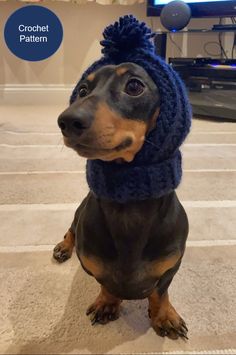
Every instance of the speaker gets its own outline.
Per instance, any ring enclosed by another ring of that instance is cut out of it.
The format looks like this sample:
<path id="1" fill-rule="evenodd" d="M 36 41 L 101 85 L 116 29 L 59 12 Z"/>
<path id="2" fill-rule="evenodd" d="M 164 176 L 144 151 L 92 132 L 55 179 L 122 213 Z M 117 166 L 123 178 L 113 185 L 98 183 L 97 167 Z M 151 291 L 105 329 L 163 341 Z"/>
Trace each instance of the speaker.
<path id="1" fill-rule="evenodd" d="M 171 31 L 177 31 L 183 29 L 189 22 L 191 18 L 191 10 L 189 6 L 184 2 L 180 0 L 174 0 L 165 5 L 161 12 L 160 19 L 163 26 L 167 29 Z"/>

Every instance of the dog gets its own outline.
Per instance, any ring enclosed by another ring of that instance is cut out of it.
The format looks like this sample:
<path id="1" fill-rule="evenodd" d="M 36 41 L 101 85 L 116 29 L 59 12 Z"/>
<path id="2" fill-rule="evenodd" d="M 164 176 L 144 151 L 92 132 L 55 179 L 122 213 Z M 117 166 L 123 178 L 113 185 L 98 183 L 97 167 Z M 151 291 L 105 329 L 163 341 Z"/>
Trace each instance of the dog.
<path id="1" fill-rule="evenodd" d="M 149 305 L 148 311 L 152 326 L 158 335 L 173 339 L 182 338 L 187 339 L 188 330 L 184 321 L 169 301 L 168 289 L 181 264 L 189 229 L 187 216 L 174 190 L 160 197 L 123 203 L 99 197 L 91 190 L 75 213 L 74 219 L 62 242 L 56 245 L 52 256 L 60 263 L 71 257 L 74 246 L 83 269 L 97 280 L 101 286 L 100 294 L 87 309 L 87 315 L 90 315 L 92 324 L 98 323 L 105 324 L 118 318 L 122 300 L 143 299 L 148 297 Z M 99 159 L 105 162 L 114 162 L 120 167 L 124 164 L 130 164 L 141 149 L 148 135 L 156 124 L 160 107 L 160 100 L 158 87 L 142 67 L 133 63 L 124 63 L 117 65 L 106 65 L 87 76 L 79 85 L 77 99 L 58 117 L 58 123 L 64 138 L 65 145 L 74 150 L 81 156 L 91 160 Z"/>

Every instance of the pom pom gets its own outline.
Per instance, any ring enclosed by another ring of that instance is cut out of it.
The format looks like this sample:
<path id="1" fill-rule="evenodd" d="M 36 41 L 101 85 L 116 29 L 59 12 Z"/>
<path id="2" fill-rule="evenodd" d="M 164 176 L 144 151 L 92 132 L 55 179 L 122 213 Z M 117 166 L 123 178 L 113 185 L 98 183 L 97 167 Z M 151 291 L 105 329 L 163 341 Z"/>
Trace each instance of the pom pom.
<path id="1" fill-rule="evenodd" d="M 102 52 L 104 55 L 114 59 L 122 58 L 126 53 L 126 55 L 133 52 L 133 51 L 138 49 L 147 50 L 153 52 L 155 48 L 150 40 L 150 38 L 154 36 L 150 28 L 148 28 L 144 22 L 139 22 L 134 16 L 130 15 L 125 16 L 120 18 L 119 21 L 105 28 L 103 35 L 104 39 L 100 43 L 103 47 Z"/>

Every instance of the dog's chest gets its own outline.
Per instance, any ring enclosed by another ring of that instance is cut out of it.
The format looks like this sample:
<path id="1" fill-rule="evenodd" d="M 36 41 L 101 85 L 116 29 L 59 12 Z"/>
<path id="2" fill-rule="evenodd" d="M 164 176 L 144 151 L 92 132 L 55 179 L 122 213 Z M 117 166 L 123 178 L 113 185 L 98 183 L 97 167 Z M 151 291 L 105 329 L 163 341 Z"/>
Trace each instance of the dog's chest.
<path id="1" fill-rule="evenodd" d="M 77 227 L 76 249 L 81 262 L 86 271 L 95 276 L 97 280 L 108 288 L 115 294 L 126 295 L 126 298 L 142 298 L 150 289 L 154 287 L 156 281 L 163 272 L 164 268 L 169 267 L 166 263 L 162 256 L 165 251 L 162 242 L 162 226 L 156 205 L 150 206 L 141 209 L 134 204 L 127 207 L 120 205 L 115 208 L 112 206 L 107 206 L 101 210 L 93 205 L 93 209 L 88 209 L 82 214 Z M 149 250 L 155 250 L 155 258 L 149 257 Z"/>
<path id="2" fill-rule="evenodd" d="M 121 209 L 117 210 L 112 210 L 106 214 L 106 219 L 108 230 L 113 242 L 120 260 L 125 261 L 129 259 L 130 261 L 141 258 L 142 252 L 146 244 L 148 239 L 150 226 L 149 222 L 145 216 L 139 213 L 136 209 L 131 209 L 128 213 L 125 209 Z"/>

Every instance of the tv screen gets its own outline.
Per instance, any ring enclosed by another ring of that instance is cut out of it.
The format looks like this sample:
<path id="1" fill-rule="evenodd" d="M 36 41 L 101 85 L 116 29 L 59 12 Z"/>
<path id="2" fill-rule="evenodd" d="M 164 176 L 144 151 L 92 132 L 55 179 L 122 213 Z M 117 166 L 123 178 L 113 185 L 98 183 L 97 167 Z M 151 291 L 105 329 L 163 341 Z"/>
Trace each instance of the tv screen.
<path id="1" fill-rule="evenodd" d="M 236 16 L 236 0 L 207 0 L 209 1 L 201 0 L 183 0 L 191 7 L 192 17 L 217 17 Z M 148 0 L 147 5 L 147 16 L 159 16 L 163 7 L 171 0 Z"/>

